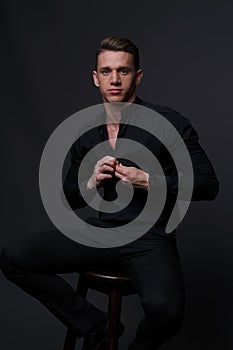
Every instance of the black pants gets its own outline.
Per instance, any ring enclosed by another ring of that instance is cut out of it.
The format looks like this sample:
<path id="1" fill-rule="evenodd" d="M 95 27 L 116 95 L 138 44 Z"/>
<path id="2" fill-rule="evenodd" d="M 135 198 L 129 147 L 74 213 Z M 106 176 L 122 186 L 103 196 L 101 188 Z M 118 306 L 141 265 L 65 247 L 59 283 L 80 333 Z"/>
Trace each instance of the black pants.
<path id="1" fill-rule="evenodd" d="M 153 350 L 176 334 L 181 326 L 184 313 L 184 286 L 176 245 L 166 234 L 164 236 L 148 233 L 135 241 L 124 246 L 113 248 L 93 248 L 76 243 L 56 230 L 35 234 L 20 240 L 3 249 L 0 259 L 0 266 L 5 276 L 10 280 L 42 303 L 63 323 L 77 332 L 79 337 L 85 336 L 99 318 L 106 319 L 106 314 L 91 304 L 74 290 L 64 279 L 56 274 L 60 274 L 91 269 L 118 267 L 127 271 L 140 297 L 145 316 L 138 326 L 135 338 L 128 348 L 132 350 Z"/>

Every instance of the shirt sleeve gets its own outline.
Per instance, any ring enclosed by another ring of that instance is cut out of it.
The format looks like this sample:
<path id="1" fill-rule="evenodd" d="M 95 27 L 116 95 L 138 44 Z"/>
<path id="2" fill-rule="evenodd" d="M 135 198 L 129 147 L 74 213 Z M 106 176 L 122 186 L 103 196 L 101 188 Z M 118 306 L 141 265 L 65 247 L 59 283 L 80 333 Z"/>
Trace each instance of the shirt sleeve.
<path id="1" fill-rule="evenodd" d="M 195 201 L 204 200 L 214 200 L 219 192 L 219 183 L 212 165 L 206 153 L 200 144 L 198 134 L 188 119 L 184 117 L 174 110 L 168 114 L 171 121 L 182 138 L 187 148 L 191 161 L 193 169 L 193 174 L 189 172 L 185 172 L 177 175 L 178 176 L 166 176 L 167 190 L 172 195 L 176 195 L 178 190 L 178 179 L 183 188 L 186 194 L 185 187 L 189 186 L 191 177 L 193 180 L 193 191 L 191 199 Z M 149 187 L 157 185 L 158 187 L 162 180 L 162 176 L 154 176 L 150 174 L 149 181 Z M 174 152 L 179 152 L 180 144 L 175 142 Z"/>
<path id="2" fill-rule="evenodd" d="M 96 192 L 92 190 L 86 190 L 86 187 L 88 179 L 82 179 L 79 186 L 78 178 L 79 168 L 83 158 L 86 152 L 84 147 L 82 147 L 81 143 L 80 138 L 72 145 L 70 152 L 70 158 L 71 164 L 63 183 L 63 188 L 65 196 L 69 204 L 72 209 L 80 209 L 85 207 L 88 205 L 82 196 L 81 192 L 85 191 L 89 202 L 93 198 Z"/>

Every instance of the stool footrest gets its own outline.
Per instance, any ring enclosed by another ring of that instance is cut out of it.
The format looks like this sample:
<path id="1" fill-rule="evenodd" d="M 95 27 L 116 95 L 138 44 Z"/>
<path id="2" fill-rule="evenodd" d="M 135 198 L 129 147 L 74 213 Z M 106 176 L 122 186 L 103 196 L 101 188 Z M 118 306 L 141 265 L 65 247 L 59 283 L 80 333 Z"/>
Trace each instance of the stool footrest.
<path id="1" fill-rule="evenodd" d="M 81 272 L 79 278 L 77 288 L 77 292 L 81 294 L 85 298 L 89 288 L 103 293 L 109 295 L 108 305 L 109 323 L 108 329 L 107 350 L 118 350 L 118 329 L 120 321 L 121 313 L 122 297 L 128 295 L 137 294 L 131 283 L 130 279 L 124 272 L 115 270 L 111 271 L 103 270 L 91 271 Z M 73 331 L 68 329 L 66 335 L 63 350 L 74 350 L 76 345 L 77 335 Z"/>

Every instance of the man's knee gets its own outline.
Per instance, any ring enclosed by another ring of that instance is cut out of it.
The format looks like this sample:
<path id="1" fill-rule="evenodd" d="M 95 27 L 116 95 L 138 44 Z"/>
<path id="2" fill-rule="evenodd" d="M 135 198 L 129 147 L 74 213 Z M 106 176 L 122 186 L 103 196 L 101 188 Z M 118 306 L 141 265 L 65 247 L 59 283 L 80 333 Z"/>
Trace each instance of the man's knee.
<path id="1" fill-rule="evenodd" d="M 0 255 L 0 268 L 5 276 L 6 278 L 11 279 L 18 275 L 23 268 L 23 259 L 21 254 L 20 249 L 17 248 L 17 246 L 10 245 L 8 246 L 3 248 Z"/>
<path id="2" fill-rule="evenodd" d="M 184 315 L 184 298 L 181 297 L 179 300 L 175 300 L 175 298 L 170 299 L 165 297 L 159 298 L 154 297 L 150 297 L 143 300 L 142 305 L 147 319 L 150 323 L 155 325 L 160 324 L 168 325 L 176 324 L 182 324 L 183 319 Z"/>

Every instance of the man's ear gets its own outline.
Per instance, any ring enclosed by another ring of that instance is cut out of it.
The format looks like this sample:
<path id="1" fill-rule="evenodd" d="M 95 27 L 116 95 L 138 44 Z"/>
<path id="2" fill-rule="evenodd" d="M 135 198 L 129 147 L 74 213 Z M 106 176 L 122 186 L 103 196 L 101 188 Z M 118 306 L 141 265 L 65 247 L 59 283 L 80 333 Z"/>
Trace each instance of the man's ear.
<path id="1" fill-rule="evenodd" d="M 136 86 L 140 84 L 143 76 L 143 72 L 142 69 L 139 69 L 136 73 L 135 86 L 136 84 Z"/>
<path id="2" fill-rule="evenodd" d="M 92 74 L 93 78 L 94 84 L 96 87 L 99 87 L 99 82 L 98 75 L 97 71 L 93 70 Z"/>

